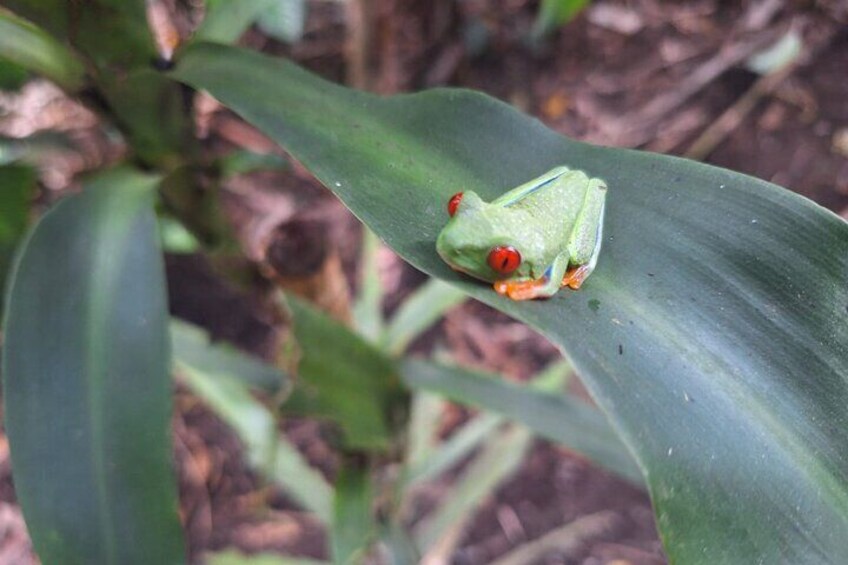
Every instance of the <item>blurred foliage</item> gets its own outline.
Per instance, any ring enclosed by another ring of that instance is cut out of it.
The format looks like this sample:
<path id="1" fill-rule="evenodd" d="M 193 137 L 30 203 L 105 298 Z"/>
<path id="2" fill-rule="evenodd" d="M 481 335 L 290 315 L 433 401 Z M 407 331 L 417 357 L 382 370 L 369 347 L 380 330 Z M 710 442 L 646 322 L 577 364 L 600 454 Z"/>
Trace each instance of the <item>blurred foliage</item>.
<path id="1" fill-rule="evenodd" d="M 539 38 L 543 37 L 563 25 L 569 22 L 575 17 L 589 4 L 591 0 L 541 0 L 537 16 L 532 33 L 534 37 Z"/>

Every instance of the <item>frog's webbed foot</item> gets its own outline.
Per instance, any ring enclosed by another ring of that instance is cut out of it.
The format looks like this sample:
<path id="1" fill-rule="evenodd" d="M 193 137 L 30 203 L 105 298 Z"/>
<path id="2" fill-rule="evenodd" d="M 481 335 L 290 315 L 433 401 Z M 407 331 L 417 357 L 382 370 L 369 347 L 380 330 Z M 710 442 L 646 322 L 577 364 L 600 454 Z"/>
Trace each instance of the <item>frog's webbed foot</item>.
<path id="1" fill-rule="evenodd" d="M 573 289 L 577 290 L 591 273 L 593 269 L 591 264 L 585 264 L 567 270 L 562 280 L 562 286 L 568 286 Z"/>
<path id="2" fill-rule="evenodd" d="M 549 281 L 544 277 L 539 279 L 523 281 L 496 281 L 493 285 L 495 291 L 502 295 L 508 296 L 511 300 L 529 300 L 537 298 L 547 298 L 551 296 Z"/>

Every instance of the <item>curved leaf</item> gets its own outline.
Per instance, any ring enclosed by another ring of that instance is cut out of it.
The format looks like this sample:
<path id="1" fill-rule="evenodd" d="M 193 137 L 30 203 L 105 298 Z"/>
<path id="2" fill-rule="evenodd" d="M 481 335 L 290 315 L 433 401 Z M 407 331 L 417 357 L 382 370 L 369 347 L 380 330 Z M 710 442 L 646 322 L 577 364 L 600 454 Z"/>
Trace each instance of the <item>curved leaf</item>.
<path id="1" fill-rule="evenodd" d="M 82 63 L 68 50 L 46 32 L 27 21 L 0 10 L 0 58 L 14 63 L 25 69 L 41 74 L 68 90 L 75 90 L 83 86 L 84 70 Z"/>
<path id="2" fill-rule="evenodd" d="M 234 48 L 199 45 L 183 54 L 176 77 L 217 97 L 288 149 L 385 241 L 419 269 L 460 286 L 471 295 L 532 325 L 562 348 L 645 472 L 665 546 L 672 560 L 683 563 L 842 562 L 848 550 L 848 394 L 848 227 L 843 220 L 805 199 L 769 183 L 729 171 L 666 156 L 585 145 L 562 137 L 504 104 L 468 91 L 443 90 L 383 99 L 332 85 L 286 62 Z M 597 270 L 579 292 L 563 290 L 550 300 L 514 303 L 450 270 L 435 253 L 434 240 L 445 222 L 444 202 L 459 188 L 477 191 L 487 200 L 561 163 L 604 178 L 610 187 L 602 253 Z"/>
<path id="3" fill-rule="evenodd" d="M 165 283 L 153 209 L 156 179 L 125 170 L 116 170 L 94 179 L 80 195 L 68 197 L 43 217 L 30 235 L 17 262 L 8 296 L 3 348 L 4 408 L 16 489 L 37 552 L 44 563 L 87 564 L 183 563 L 185 559 L 178 515 L 175 481 L 172 473 L 169 435 L 171 388 Z"/>

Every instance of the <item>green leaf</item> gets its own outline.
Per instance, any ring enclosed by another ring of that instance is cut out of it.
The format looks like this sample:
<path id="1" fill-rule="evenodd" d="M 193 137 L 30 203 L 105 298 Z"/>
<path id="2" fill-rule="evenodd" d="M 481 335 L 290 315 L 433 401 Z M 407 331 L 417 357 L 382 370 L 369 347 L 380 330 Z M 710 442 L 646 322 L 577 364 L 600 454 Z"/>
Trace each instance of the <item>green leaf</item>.
<path id="1" fill-rule="evenodd" d="M 148 27 L 145 0 L 86 0 L 82 2 L 68 2 L 64 0 L 4 0 L 3 5 L 17 14 L 46 30 L 58 43 L 71 45 L 91 63 L 102 71 L 110 67 L 109 72 L 148 66 L 157 55 L 153 39 Z"/>
<path id="2" fill-rule="evenodd" d="M 842 562 L 848 551 L 848 429 L 839 423 L 848 420 L 848 224 L 806 199 L 764 181 L 711 166 L 655 154 L 593 146 L 566 139 L 506 105 L 476 93 L 452 89 L 382 98 L 334 86 L 284 61 L 234 48 L 200 45 L 184 54 L 175 76 L 207 91 L 270 135 L 340 197 L 380 238 L 416 267 L 531 325 L 561 347 L 646 474 L 665 547 L 673 563 Z M 449 269 L 435 253 L 434 240 L 446 221 L 444 205 L 457 186 L 478 192 L 486 201 L 561 163 L 606 179 L 609 188 L 603 247 L 597 269 L 580 291 L 563 290 L 550 300 L 515 303 Z"/>
<path id="3" fill-rule="evenodd" d="M 290 557 L 268 553 L 262 554 L 246 555 L 236 550 L 229 550 L 211 554 L 207 554 L 205 562 L 209 565 L 330 565 L 326 562 L 309 559 Z"/>
<path id="4" fill-rule="evenodd" d="M 405 485 L 408 487 L 424 481 L 430 480 L 458 463 L 489 437 L 491 437 L 504 422 L 504 417 L 489 413 L 478 416 L 465 424 L 438 448 L 432 452 L 428 458 L 417 461 L 410 461 L 412 464 L 405 478 Z"/>
<path id="5" fill-rule="evenodd" d="M 191 122 L 187 117 L 185 99 L 177 84 L 145 65 L 125 73 L 104 73 L 100 81 L 102 92 L 113 113 L 117 124 L 134 150 L 145 162 L 154 164 L 166 170 L 172 170 L 189 156 L 180 151 L 190 144 Z"/>
<path id="6" fill-rule="evenodd" d="M 258 153 L 245 149 L 232 151 L 233 152 L 220 158 L 215 162 L 217 166 L 222 178 L 227 178 L 238 175 L 264 170 L 281 170 L 286 169 L 289 165 L 288 159 L 280 155 L 272 153 Z"/>
<path id="7" fill-rule="evenodd" d="M 419 529 L 416 537 L 419 547 L 423 550 L 433 550 L 446 556 L 451 553 L 446 547 L 454 545 L 477 509 L 484 499 L 492 495 L 497 487 L 512 475 L 520 466 L 532 442 L 532 435 L 524 428 L 513 426 L 488 441 L 480 454 L 467 467 L 445 497 L 444 501 Z"/>
<path id="8" fill-rule="evenodd" d="M 184 563 L 185 556 L 177 509 L 177 494 L 172 469 L 169 427 L 171 412 L 171 387 L 164 271 L 157 240 L 153 204 L 157 179 L 122 168 L 92 178 L 81 194 L 66 198 L 43 217 L 29 236 L 18 259 L 8 295 L 3 347 L 4 409 L 16 489 L 35 547 L 43 563 L 89 564 Z"/>
<path id="9" fill-rule="evenodd" d="M 436 449 L 429 449 L 417 458 L 411 447 L 424 442 L 420 439 L 416 442 L 410 442 L 410 454 L 407 458 L 407 470 L 404 477 L 406 485 L 412 485 L 429 479 L 441 473 L 456 464 L 496 431 L 504 422 L 505 418 L 495 413 L 484 413 L 464 425 Z M 535 390 L 551 392 L 562 392 L 571 374 L 571 369 L 567 362 L 559 362 L 553 364 L 531 380 L 527 386 Z M 431 394 L 418 390 L 413 399 L 430 398 Z M 413 407 L 413 428 L 415 423 L 416 406 L 414 402 Z M 499 378 L 492 375 L 488 377 L 494 381 Z M 520 419 L 525 412 L 518 411 Z"/>
<path id="10" fill-rule="evenodd" d="M 176 367 L 194 393 L 210 406 L 237 434 L 245 447 L 248 462 L 262 475 L 280 486 L 305 508 L 313 512 L 326 524 L 332 519 L 332 490 L 318 470 L 311 468 L 297 449 L 278 431 L 277 422 L 272 411 L 251 395 L 249 386 L 277 394 L 286 377 L 278 370 L 222 344 L 210 344 L 204 331 L 192 325 L 180 322 L 172 322 L 172 340 Z"/>
<path id="11" fill-rule="evenodd" d="M 94 83 L 98 100 L 144 163 L 171 171 L 181 164 L 194 143 L 186 101 L 179 86 L 150 67 L 159 56 L 148 26 L 145 0 L 87 0 L 83 2 L 67 2 L 63 0 L 7 0 L 3 3 L 20 15 L 41 26 L 54 36 L 58 42 L 72 46 L 90 68 L 89 79 Z M 72 84 L 61 84 L 71 90 Z"/>
<path id="12" fill-rule="evenodd" d="M 27 81 L 30 77 L 28 72 L 21 66 L 10 61 L 0 58 L 0 91 L 18 91 Z"/>
<path id="13" fill-rule="evenodd" d="M 207 41 L 221 43 L 232 43 L 238 40 L 241 36 L 256 20 L 262 11 L 269 9 L 278 0 L 206 0 L 206 13 L 204 19 L 192 38 L 193 41 Z"/>
<path id="14" fill-rule="evenodd" d="M 406 565 L 420 562 L 420 553 L 414 541 L 403 525 L 399 524 L 397 520 L 393 520 L 389 523 L 381 528 L 380 537 L 381 547 L 383 548 L 386 559 L 386 565 Z"/>
<path id="15" fill-rule="evenodd" d="M 75 91 L 82 86 L 84 78 L 84 69 L 82 63 L 69 51 L 46 32 L 29 22 L 0 9 L 0 58 L 5 59 L 25 69 L 42 75 L 68 90 Z"/>
<path id="16" fill-rule="evenodd" d="M 212 343 L 207 332 L 200 327 L 174 319 L 171 323 L 171 336 L 175 358 L 178 363 L 212 375 L 224 375 L 238 379 L 253 388 L 269 394 L 278 394 L 282 388 L 289 386 L 289 378 L 279 369 L 243 352 L 224 342 Z"/>
<path id="17" fill-rule="evenodd" d="M 380 244 L 379 240 L 371 231 L 364 227 L 360 265 L 360 288 L 352 312 L 358 333 L 370 341 L 375 341 L 380 335 L 383 330 L 383 316 L 382 309 L 383 291 L 379 277 L 377 258 Z"/>
<path id="18" fill-rule="evenodd" d="M 755 54 L 746 61 L 746 67 L 753 72 L 761 75 L 765 75 L 776 72 L 795 62 L 802 53 L 803 49 L 803 41 L 798 31 L 793 28 L 788 31 L 778 40 L 763 50 Z"/>
<path id="19" fill-rule="evenodd" d="M 303 34 L 306 18 L 308 5 L 306 0 L 288 0 L 274 2 L 262 11 L 257 21 L 258 28 L 271 37 L 286 43 L 293 43 L 299 40 Z"/>
<path id="20" fill-rule="evenodd" d="M 410 411 L 407 430 L 405 461 L 406 465 L 414 467 L 424 463 L 434 452 L 438 439 L 437 435 L 440 423 L 440 418 L 446 402 L 439 396 L 423 391 L 413 391 L 410 403 Z"/>
<path id="21" fill-rule="evenodd" d="M 332 489 L 317 470 L 311 468 L 297 449 L 278 432 L 276 421 L 271 411 L 251 396 L 245 382 L 233 375 L 208 373 L 183 364 L 178 361 L 178 366 L 191 390 L 212 408 L 238 435 L 245 447 L 248 461 L 258 472 L 284 489 L 304 508 L 313 512 L 325 523 L 329 523 L 331 519 Z"/>
<path id="22" fill-rule="evenodd" d="M 173 217 L 168 215 L 161 215 L 159 218 L 159 233 L 163 249 L 165 253 L 183 254 L 199 253 L 202 245 L 195 235 L 181 222 Z"/>
<path id="23" fill-rule="evenodd" d="M 346 446 L 354 449 L 377 450 L 388 447 L 392 434 L 390 425 L 395 402 L 402 392 L 393 362 L 373 346 L 351 331 L 305 302 L 290 296 L 287 301 L 292 314 L 295 334 L 300 350 L 299 378 L 295 390 L 282 408 L 285 413 L 323 417 L 337 422 L 343 429 Z"/>
<path id="24" fill-rule="evenodd" d="M 542 0 L 539 9 L 533 29 L 533 35 L 538 38 L 547 34 L 570 21 L 589 4 L 590 0 Z"/>
<path id="25" fill-rule="evenodd" d="M 452 400 L 485 408 L 524 424 L 544 438 L 561 443 L 636 484 L 642 484 L 640 473 L 624 446 L 616 436 L 604 417 L 599 411 L 568 395 L 540 392 L 529 387 L 509 382 L 497 376 L 423 361 L 408 360 L 403 362 L 401 368 L 404 380 L 411 387 L 441 394 Z"/>
<path id="26" fill-rule="evenodd" d="M 302 36 L 306 14 L 305 0 L 206 0 L 206 14 L 203 21 L 193 36 L 193 41 L 207 41 L 219 43 L 235 43 L 253 23 L 257 23 L 258 27 L 266 34 L 278 40 L 290 43 L 298 40 Z"/>
<path id="27" fill-rule="evenodd" d="M 305 508 L 313 512 L 319 520 L 326 524 L 330 523 L 332 519 L 332 502 L 334 497 L 333 488 L 327 482 L 319 471 L 310 466 L 303 456 L 293 444 L 284 438 L 280 438 L 277 443 L 275 461 L 269 478 L 285 489 L 296 500 Z"/>
<path id="28" fill-rule="evenodd" d="M 4 282 L 12 261 L 15 249 L 27 226 L 29 217 L 30 201 L 33 195 L 37 180 L 35 172 L 32 168 L 24 165 L 6 165 L 0 167 L 0 288 L 5 288 Z M 4 297 L 0 297 L 0 314 L 3 310 Z"/>
<path id="29" fill-rule="evenodd" d="M 330 536 L 334 563 L 341 565 L 364 563 L 371 544 L 376 540 L 377 528 L 372 511 L 373 497 L 370 474 L 358 461 L 351 460 L 343 463 L 335 486 L 334 515 Z"/>
<path id="30" fill-rule="evenodd" d="M 65 153 L 76 152 L 77 149 L 72 140 L 65 134 L 61 132 L 48 130 L 35 133 L 27 137 L 21 138 L 13 138 L 0 135 L 0 165 L 4 165 L 17 162 L 21 162 L 38 166 L 45 169 L 53 166 L 52 161 L 58 153 Z"/>
<path id="31" fill-rule="evenodd" d="M 467 297 L 462 291 L 437 279 L 431 279 L 426 282 L 404 301 L 389 323 L 384 335 L 383 344 L 387 351 L 396 354 L 401 354 L 415 338 L 435 324 L 446 312 L 465 301 Z"/>
<path id="32" fill-rule="evenodd" d="M 231 427 L 236 431 L 244 446 L 248 463 L 266 477 L 271 473 L 276 457 L 276 443 L 277 429 L 276 422 L 271 412 L 252 397 L 246 385 L 235 376 L 222 372 L 213 374 L 186 364 L 177 358 L 175 365 L 180 375 L 192 391 L 200 398 Z"/>

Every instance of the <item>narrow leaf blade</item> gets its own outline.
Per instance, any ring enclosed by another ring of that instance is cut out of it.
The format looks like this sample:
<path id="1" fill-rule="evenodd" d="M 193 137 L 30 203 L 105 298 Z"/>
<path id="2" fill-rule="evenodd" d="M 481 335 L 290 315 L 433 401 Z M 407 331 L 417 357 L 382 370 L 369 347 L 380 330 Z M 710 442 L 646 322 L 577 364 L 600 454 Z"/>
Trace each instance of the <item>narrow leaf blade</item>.
<path id="1" fill-rule="evenodd" d="M 437 279 L 430 279 L 405 300 L 386 328 L 384 343 L 387 350 L 396 354 L 402 353 L 415 338 L 435 324 L 446 312 L 464 302 L 468 298 L 462 291 Z"/>
<path id="2" fill-rule="evenodd" d="M 444 501 L 422 526 L 416 537 L 422 551 L 434 551 L 443 555 L 449 554 L 448 546 L 453 546 L 476 510 L 486 497 L 491 496 L 496 488 L 519 468 L 532 442 L 532 435 L 524 428 L 513 426 L 502 433 L 489 439 L 482 451 L 468 466 L 457 481 Z"/>
<path id="3" fill-rule="evenodd" d="M 208 374 L 223 375 L 240 380 L 252 388 L 271 394 L 277 394 L 285 387 L 290 385 L 289 377 L 277 368 L 245 353 L 226 343 L 212 343 L 207 332 L 197 326 L 178 320 L 172 320 L 170 327 L 175 360 L 179 363 Z"/>
<path id="4" fill-rule="evenodd" d="M 332 551 L 335 563 L 339 565 L 352 565 L 365 562 L 365 557 L 371 545 L 377 537 L 377 526 L 372 513 L 373 493 L 370 474 L 358 461 L 346 461 L 342 466 L 335 487 L 334 512 L 332 527 L 330 532 Z"/>
<path id="5" fill-rule="evenodd" d="M 436 392 L 456 401 L 482 407 L 526 425 L 542 437 L 561 443 L 636 484 L 642 484 L 641 474 L 625 447 L 617 437 L 601 413 L 571 396 L 534 391 L 529 387 L 505 381 L 498 376 L 417 360 L 407 360 L 402 363 L 403 378 L 410 387 Z"/>
<path id="6" fill-rule="evenodd" d="M 30 201 L 36 185 L 36 175 L 34 169 L 25 165 L 0 165 L 0 288 L 5 288 L 5 280 L 13 258 L 15 248 L 25 231 L 28 222 Z M 0 298 L 0 313 L 2 313 L 5 296 Z"/>

